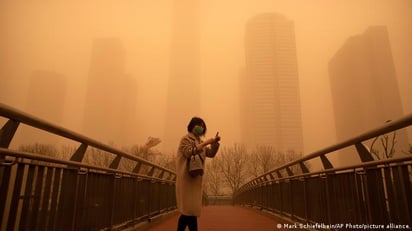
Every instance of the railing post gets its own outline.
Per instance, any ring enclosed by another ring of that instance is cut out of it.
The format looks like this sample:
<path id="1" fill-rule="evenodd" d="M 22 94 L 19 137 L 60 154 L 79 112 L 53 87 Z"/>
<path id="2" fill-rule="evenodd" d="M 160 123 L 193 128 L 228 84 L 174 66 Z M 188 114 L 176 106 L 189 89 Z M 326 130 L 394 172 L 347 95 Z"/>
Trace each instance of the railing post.
<path id="1" fill-rule="evenodd" d="M 325 222 L 330 223 L 331 221 L 331 212 L 332 212 L 330 199 L 329 184 L 328 179 L 328 174 L 326 174 L 323 179 L 324 179 L 325 185 L 324 183 L 325 188 L 326 202 L 327 217 L 327 221 Z"/>
<path id="2" fill-rule="evenodd" d="M 302 173 L 309 173 L 309 171 L 305 164 L 302 162 L 299 163 Z"/>
<path id="3" fill-rule="evenodd" d="M 11 119 L 9 119 L 7 123 L 4 125 L 0 131 L 0 147 L 4 148 L 8 148 L 15 133 L 19 125 L 19 122 Z"/>
<path id="4" fill-rule="evenodd" d="M 150 217 L 154 212 L 158 213 L 175 206 L 174 187 L 173 187 L 176 176 L 175 172 L 131 154 L 114 148 L 105 144 L 59 126 L 7 106 L 0 103 L 0 117 L 8 119 L 0 129 L 0 185 L 1 189 L 0 198 L 5 202 L 0 207 L 0 230 L 27 229 L 42 229 L 47 226 L 51 230 L 59 229 L 70 230 L 86 230 L 93 229 L 105 230 L 115 228 L 120 229 L 146 217 Z M 70 155 L 68 159 L 9 149 L 11 143 L 20 123 L 58 136 L 80 144 Z M 107 166 L 82 163 L 89 147 L 96 148 L 100 153 L 116 155 L 114 160 Z M 122 158 L 133 161 L 137 164 L 133 170 L 118 169 Z M 131 203 L 126 206 L 123 196 L 133 198 L 134 208 Z M 159 199 L 162 194 L 166 194 L 171 198 L 166 203 L 165 198 Z M 24 174 L 16 176 L 15 169 L 17 165 L 20 170 L 16 174 Z M 129 178 L 138 180 L 129 185 Z M 25 189 L 16 188 L 24 185 Z M 124 211 L 117 210 L 126 207 Z M 143 183 L 137 181 L 143 179 Z M 171 184 L 167 188 L 165 184 Z"/>
<path id="5" fill-rule="evenodd" d="M 291 168 L 287 167 L 286 168 L 288 175 L 288 176 L 292 176 L 295 174 L 289 169 Z"/>
<path id="6" fill-rule="evenodd" d="M 140 161 L 138 161 L 137 160 L 136 165 L 133 170 L 133 173 L 139 173 L 140 171 L 141 165 L 142 165 Z"/>
<path id="7" fill-rule="evenodd" d="M 148 173 L 146 174 L 151 177 L 152 177 L 154 173 L 155 167 L 152 166 Z"/>
<path id="8" fill-rule="evenodd" d="M 308 197 L 307 193 L 308 194 L 306 177 L 303 177 L 303 181 L 304 193 L 304 210 L 305 218 L 304 216 L 306 223 L 309 219 L 308 218 L 308 200 L 309 202 Z"/>
<path id="9" fill-rule="evenodd" d="M 113 174 L 112 182 L 111 195 L 111 200 L 110 217 L 110 228 L 114 228 L 113 227 L 115 223 L 115 220 L 114 215 L 115 213 L 114 208 L 115 210 L 116 196 L 116 191 L 118 179 L 120 179 L 123 177 L 120 175 Z"/>
<path id="10" fill-rule="evenodd" d="M 322 154 L 322 155 L 319 156 L 322 162 L 324 169 L 332 169 L 333 167 L 333 166 L 329 160 L 326 156 Z"/>
<path id="11" fill-rule="evenodd" d="M 88 146 L 87 144 L 83 143 L 82 143 L 75 152 L 70 159 L 71 161 L 82 162 L 83 159 Z"/>
<path id="12" fill-rule="evenodd" d="M 112 162 L 109 167 L 109 168 L 114 169 L 118 169 L 120 162 L 122 157 L 119 155 L 116 156 L 116 157 Z"/>
<path id="13" fill-rule="evenodd" d="M 359 142 L 360 143 L 356 143 L 355 146 L 358 154 L 362 162 L 367 162 L 372 161 L 374 160 L 372 156 L 363 143 Z"/>

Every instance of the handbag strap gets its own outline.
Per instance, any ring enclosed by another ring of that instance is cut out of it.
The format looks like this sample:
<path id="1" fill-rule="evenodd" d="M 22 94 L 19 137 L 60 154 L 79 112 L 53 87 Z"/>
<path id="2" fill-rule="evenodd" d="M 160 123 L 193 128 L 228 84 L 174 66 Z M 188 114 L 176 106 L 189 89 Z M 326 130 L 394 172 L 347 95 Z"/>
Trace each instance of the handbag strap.
<path id="1" fill-rule="evenodd" d="M 198 155 L 202 162 L 204 162 L 204 160 L 200 154 L 195 154 Z"/>
<path id="2" fill-rule="evenodd" d="M 196 155 L 198 155 L 202 162 L 204 162 L 204 160 L 200 154 L 196 154 L 195 155 L 195 150 L 197 150 L 197 148 L 195 144 L 192 149 L 192 153 L 189 159 L 191 158 L 195 158 Z M 189 136 L 189 138 L 193 141 L 195 141 L 195 139 L 193 139 L 193 138 Z"/>
<path id="3" fill-rule="evenodd" d="M 195 159 L 197 155 L 199 157 L 202 162 L 204 162 L 204 161 L 203 157 L 199 154 L 194 154 L 190 156 L 189 161 L 191 159 Z"/>

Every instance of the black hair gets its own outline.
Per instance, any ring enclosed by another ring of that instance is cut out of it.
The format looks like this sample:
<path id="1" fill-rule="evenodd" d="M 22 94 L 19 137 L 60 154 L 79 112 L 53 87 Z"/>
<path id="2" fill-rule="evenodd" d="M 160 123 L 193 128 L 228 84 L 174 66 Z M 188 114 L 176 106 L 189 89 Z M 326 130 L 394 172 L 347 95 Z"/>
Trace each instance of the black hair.
<path id="1" fill-rule="evenodd" d="M 205 129 L 204 130 L 202 134 L 200 135 L 204 135 L 206 133 L 207 129 L 205 122 L 201 118 L 197 117 L 193 117 L 189 123 L 187 127 L 188 132 L 192 132 L 193 129 L 196 125 L 201 126 Z"/>

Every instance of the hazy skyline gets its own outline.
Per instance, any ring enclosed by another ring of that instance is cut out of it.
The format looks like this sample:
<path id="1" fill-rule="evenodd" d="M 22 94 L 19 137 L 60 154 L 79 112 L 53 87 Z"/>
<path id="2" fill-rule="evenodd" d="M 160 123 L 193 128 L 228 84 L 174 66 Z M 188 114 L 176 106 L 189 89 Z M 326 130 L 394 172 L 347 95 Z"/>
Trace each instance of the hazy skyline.
<path id="1" fill-rule="evenodd" d="M 163 123 L 165 124 L 164 135 L 161 137 L 163 149 L 167 152 L 172 152 L 176 151 L 177 145 L 186 130 L 185 128 L 187 124 L 193 116 L 201 116 L 201 97 L 200 68 L 200 36 L 201 32 L 200 27 L 200 19 L 199 15 L 200 7 L 199 1 L 187 0 L 174 1 L 172 8 L 171 29 L 170 47 L 171 51 L 170 58 L 170 71 L 168 80 L 167 93 L 166 111 Z"/>
<path id="2" fill-rule="evenodd" d="M 298 153 L 302 153 L 303 149 L 302 132 L 299 90 L 294 23 L 282 15 L 274 13 L 258 14 L 247 22 L 245 34 L 245 73 L 240 77 L 241 85 L 240 94 L 241 142 L 251 148 L 257 145 L 273 146 L 277 151 L 288 151 L 292 150 Z"/>
<path id="3" fill-rule="evenodd" d="M 393 119 L 401 117 L 403 113 L 393 60 L 387 29 L 385 26 L 375 26 L 367 28 L 364 32 L 350 38 L 346 42 L 329 62 L 329 69 L 332 97 L 335 117 L 336 131 L 338 140 L 344 140 L 366 131 L 373 129 Z M 409 145 L 406 131 L 396 131 L 396 158 L 405 154 L 409 149 Z M 341 156 L 340 163 L 353 164 L 353 158 L 348 158 L 354 150 L 348 150 L 345 154 Z M 376 153 L 377 149 L 382 155 L 383 151 L 379 144 L 372 147 L 371 142 L 362 142 Z"/>
<path id="4" fill-rule="evenodd" d="M 125 54 L 124 72 L 137 80 L 137 118 L 139 125 L 134 136 L 137 144 L 143 144 L 148 136 L 163 137 L 167 115 L 166 110 L 172 51 L 171 44 L 174 1 L 75 1 L 18 1 L 7 0 L 0 2 L 0 32 L 3 37 L 0 44 L 0 101 L 30 113 L 37 113 L 26 105 L 31 74 L 37 69 L 58 73 L 66 77 L 67 87 L 61 126 L 86 134 L 83 125 L 88 76 L 91 63 L 93 41 L 97 38 L 117 38 L 124 44 Z M 244 35 L 246 22 L 254 16 L 263 13 L 280 13 L 294 22 L 298 63 L 304 147 L 305 154 L 335 143 L 336 139 L 327 63 L 350 37 L 361 33 L 371 26 L 378 25 L 387 26 L 404 114 L 412 113 L 412 43 L 412 2 L 407 0 L 384 1 L 362 0 L 307 0 L 271 1 L 267 0 L 245 1 L 229 1 L 201 0 L 199 4 L 200 83 L 201 109 L 198 115 L 207 121 L 210 137 L 219 129 L 224 146 L 240 141 L 239 128 L 239 77 L 244 65 Z M 56 120 L 50 115 L 37 115 L 48 120 Z M 182 136 L 186 131 L 186 122 L 182 126 Z"/>
<path id="5" fill-rule="evenodd" d="M 82 127 L 87 134 L 86 135 L 105 142 L 109 141 L 118 144 L 128 144 L 134 141 L 132 137 L 137 132 L 135 128 L 138 126 L 136 115 L 136 110 L 138 106 L 136 102 L 138 93 L 137 88 L 138 83 L 137 79 L 130 76 L 125 72 L 125 51 L 122 41 L 116 38 L 99 38 L 94 40 L 92 50 L 91 59 L 87 82 L 87 88 L 85 100 L 84 117 Z"/>

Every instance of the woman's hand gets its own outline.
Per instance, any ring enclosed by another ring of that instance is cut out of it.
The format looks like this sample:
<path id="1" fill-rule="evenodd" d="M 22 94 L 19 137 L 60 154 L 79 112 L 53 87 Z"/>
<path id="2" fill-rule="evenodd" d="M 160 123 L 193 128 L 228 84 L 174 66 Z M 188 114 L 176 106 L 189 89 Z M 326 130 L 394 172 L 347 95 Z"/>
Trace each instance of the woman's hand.
<path id="1" fill-rule="evenodd" d="M 216 135 L 214 139 L 214 143 L 219 142 L 221 139 L 222 138 L 218 135 Z"/>
<path id="2" fill-rule="evenodd" d="M 213 138 L 210 138 L 206 140 L 202 143 L 201 142 L 202 147 L 204 147 L 210 144 L 216 143 L 220 141 L 221 137 L 219 136 L 217 136 Z"/>
<path id="3" fill-rule="evenodd" d="M 204 147 L 215 142 L 215 139 L 214 138 L 210 138 L 201 143 L 201 146 Z"/>
<path id="4" fill-rule="evenodd" d="M 214 138 L 210 138 L 208 139 L 201 144 L 204 144 L 204 146 L 211 144 L 215 142 L 215 139 Z"/>

